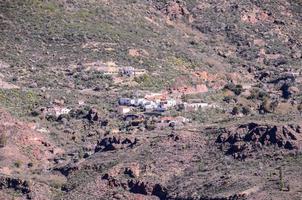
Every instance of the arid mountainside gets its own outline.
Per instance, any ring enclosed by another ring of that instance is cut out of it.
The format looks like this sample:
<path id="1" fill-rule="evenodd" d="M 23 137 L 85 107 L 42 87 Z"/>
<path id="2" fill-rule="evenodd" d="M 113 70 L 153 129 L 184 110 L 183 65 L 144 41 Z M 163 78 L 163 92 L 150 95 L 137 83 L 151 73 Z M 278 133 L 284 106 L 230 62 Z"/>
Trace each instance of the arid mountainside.
<path id="1" fill-rule="evenodd" d="M 57 199 L 134 200 L 236 200 L 244 199 L 259 200 L 302 200 L 302 194 L 302 33 L 302 0 L 240 0 L 10 0 L 0 0 L 0 199 L 18 199 L 53 200 Z"/>

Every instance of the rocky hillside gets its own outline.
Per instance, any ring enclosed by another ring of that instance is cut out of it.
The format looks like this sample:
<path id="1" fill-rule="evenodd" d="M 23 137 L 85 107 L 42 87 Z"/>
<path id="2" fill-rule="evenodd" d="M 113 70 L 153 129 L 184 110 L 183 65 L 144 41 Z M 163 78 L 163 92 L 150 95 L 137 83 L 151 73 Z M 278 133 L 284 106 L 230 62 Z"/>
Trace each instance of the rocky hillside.
<path id="1" fill-rule="evenodd" d="M 300 200 L 302 196 L 302 152 L 302 95 L 302 0 L 292 0 L 259 1 L 255 0 L 87 0 L 0 0 L 0 199 L 129 199 L 190 200 L 281 199 Z"/>

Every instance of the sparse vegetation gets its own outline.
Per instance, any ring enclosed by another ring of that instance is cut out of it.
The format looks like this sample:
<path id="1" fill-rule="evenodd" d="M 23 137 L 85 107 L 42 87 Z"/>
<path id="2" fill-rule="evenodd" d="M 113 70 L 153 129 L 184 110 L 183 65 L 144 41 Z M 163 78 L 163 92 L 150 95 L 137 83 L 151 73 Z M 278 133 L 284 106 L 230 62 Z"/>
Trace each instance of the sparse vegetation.
<path id="1" fill-rule="evenodd" d="M 169 84 L 169 82 L 167 82 L 163 79 L 157 76 L 154 77 L 149 75 L 144 75 L 142 76 L 133 78 L 135 79 L 133 80 L 140 84 L 140 88 L 141 87 L 145 89 L 150 89 L 155 91 L 163 89 L 164 87 L 165 86 Z"/>
<path id="2" fill-rule="evenodd" d="M 272 101 L 268 98 L 265 98 L 263 101 L 263 102 L 260 109 L 261 110 L 266 113 L 270 113 L 275 112 L 276 109 L 278 105 L 278 101 Z"/>
<path id="3" fill-rule="evenodd" d="M 242 108 L 242 113 L 245 115 L 249 115 L 251 113 L 251 109 L 249 107 L 245 106 L 243 107 Z"/>
<path id="4" fill-rule="evenodd" d="M 240 109 L 239 108 L 235 106 L 232 110 L 231 114 L 232 113 L 234 115 L 238 115 L 240 111 Z"/>
<path id="5" fill-rule="evenodd" d="M 302 113 L 302 103 L 301 103 L 297 106 L 297 110 L 301 113 Z"/>
<path id="6" fill-rule="evenodd" d="M 282 167 L 280 167 L 279 170 L 279 185 L 280 191 L 283 191 L 285 187 L 285 181 L 284 180 Z"/>
<path id="7" fill-rule="evenodd" d="M 26 116 L 35 108 L 40 100 L 40 98 L 35 92 L 31 91 L 25 91 L 17 89 L 10 90 L 6 90 L 0 89 L 0 105 L 8 109 L 9 110 L 14 114 L 21 117 Z"/>
<path id="8" fill-rule="evenodd" d="M 252 99 L 263 100 L 268 97 L 268 96 L 267 92 L 264 91 L 260 89 L 256 88 L 255 88 L 251 90 L 251 93 L 249 97 L 247 98 Z"/>
<path id="9" fill-rule="evenodd" d="M 232 199 L 242 198 L 261 199 L 268 195 L 271 199 L 300 199 L 299 187 L 302 169 L 301 154 L 302 137 L 301 132 L 301 58 L 301 4 L 296 0 L 256 1 L 246 0 L 238 1 L 164 0 L 100 0 L 0 0 L 0 173 L 0 199 L 62 199 L 118 199 L 157 198 L 162 200 L 171 199 Z M 119 69 L 129 69 L 144 69 L 145 75 L 117 75 Z M 130 97 L 130 104 L 121 105 L 118 99 Z M 274 167 L 282 165 L 278 173 Z M 288 180 L 292 180 L 289 192 Z M 265 179 L 270 171 L 269 182 Z"/>

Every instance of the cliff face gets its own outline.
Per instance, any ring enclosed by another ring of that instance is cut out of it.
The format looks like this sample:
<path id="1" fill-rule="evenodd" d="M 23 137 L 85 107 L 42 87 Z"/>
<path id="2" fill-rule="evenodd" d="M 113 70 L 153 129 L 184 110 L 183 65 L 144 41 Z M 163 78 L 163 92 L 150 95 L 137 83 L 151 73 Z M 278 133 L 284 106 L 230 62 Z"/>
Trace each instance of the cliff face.
<path id="1" fill-rule="evenodd" d="M 298 0 L 240 0 L 139 0 L 0 0 L 0 199 L 162 199 L 301 199 L 301 135 L 300 131 L 302 103 L 301 95 L 302 33 L 302 2 Z M 118 100 L 122 97 L 143 102 L 153 106 L 118 105 Z M 144 109 L 158 106 L 165 109 L 155 111 Z M 174 106 L 167 105 L 170 100 Z"/>

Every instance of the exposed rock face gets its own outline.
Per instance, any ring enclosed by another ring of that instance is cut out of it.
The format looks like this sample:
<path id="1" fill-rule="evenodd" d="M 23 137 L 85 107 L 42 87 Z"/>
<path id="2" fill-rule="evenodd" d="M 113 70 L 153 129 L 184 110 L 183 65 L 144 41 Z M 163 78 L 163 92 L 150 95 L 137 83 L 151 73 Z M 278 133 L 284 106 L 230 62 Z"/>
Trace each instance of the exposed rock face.
<path id="1" fill-rule="evenodd" d="M 107 180 L 109 182 L 107 182 L 110 187 L 121 187 L 130 192 L 136 194 L 140 194 L 148 196 L 156 196 L 160 199 L 167 199 L 167 195 L 168 195 L 166 188 L 159 184 L 143 181 L 133 179 L 129 180 L 124 180 L 117 177 L 111 176 L 109 174 L 105 174 L 102 178 L 103 180 Z"/>
<path id="2" fill-rule="evenodd" d="M 24 194 L 26 194 L 30 192 L 29 184 L 28 181 L 23 180 L 15 178 L 8 177 L 2 176 L 0 178 L 0 189 L 8 188 L 10 189 L 14 189 L 14 190 L 22 192 Z"/>
<path id="3" fill-rule="evenodd" d="M 127 163 L 123 165 L 117 165 L 111 168 L 107 173 L 102 176 L 102 180 L 105 181 L 107 185 L 111 188 L 115 188 L 120 187 L 133 194 L 139 194 L 144 196 L 143 200 L 144 199 L 147 199 L 152 196 L 157 197 L 160 199 L 166 199 L 168 192 L 167 194 L 167 189 L 162 185 L 161 184 L 150 181 L 143 179 L 140 178 L 139 175 L 141 171 L 141 167 L 139 163 L 134 162 L 132 163 Z M 129 177 L 128 178 L 124 175 L 129 175 Z"/>
<path id="4" fill-rule="evenodd" d="M 186 7 L 185 3 L 183 1 L 177 0 L 172 0 L 167 3 L 165 8 L 164 11 L 167 16 L 169 20 L 178 20 L 185 19 L 189 20 L 189 23 L 192 19 L 192 15 L 191 17 L 190 13 Z"/>
<path id="5" fill-rule="evenodd" d="M 301 125 L 263 125 L 255 123 L 247 123 L 249 124 L 239 125 L 241 126 L 228 129 L 217 138 L 217 142 L 222 144 L 222 147 L 227 146 L 226 153 L 232 155 L 236 158 L 245 158 L 252 155 L 256 151 L 266 146 L 276 146 L 282 149 L 293 150 L 301 150 L 302 146 L 302 140 Z"/>
<path id="6" fill-rule="evenodd" d="M 97 145 L 95 149 L 95 152 L 102 151 L 110 151 L 128 147 L 132 148 L 133 146 L 137 144 L 138 140 L 137 138 L 121 137 L 112 136 L 110 137 L 106 137 L 98 141 Z"/>

